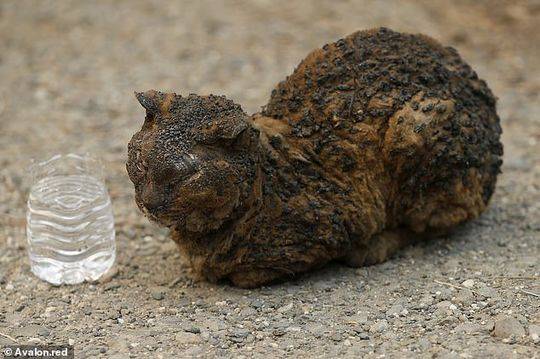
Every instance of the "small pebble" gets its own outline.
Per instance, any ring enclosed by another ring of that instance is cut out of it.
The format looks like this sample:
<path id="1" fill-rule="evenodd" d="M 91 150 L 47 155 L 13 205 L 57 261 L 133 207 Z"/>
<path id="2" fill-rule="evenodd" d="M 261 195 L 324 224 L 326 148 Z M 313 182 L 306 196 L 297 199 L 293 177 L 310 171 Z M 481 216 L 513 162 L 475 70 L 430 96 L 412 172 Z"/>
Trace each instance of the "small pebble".
<path id="1" fill-rule="evenodd" d="M 160 300 L 164 299 L 164 293 L 162 291 L 156 290 L 157 291 L 152 291 L 151 296 L 152 294 L 152 298 L 156 300 Z"/>
<path id="2" fill-rule="evenodd" d="M 501 338 L 509 338 L 513 336 L 517 337 L 521 337 L 525 335 L 525 330 L 521 324 L 516 318 L 504 316 L 496 320 L 494 325 L 494 329 L 492 333 L 493 336 Z"/>
<path id="3" fill-rule="evenodd" d="M 197 334 L 201 333 L 201 331 L 198 327 L 194 326 L 190 326 L 185 329 L 186 332 L 188 332 L 192 333 Z"/>
<path id="4" fill-rule="evenodd" d="M 529 334 L 531 338 L 534 343 L 540 343 L 540 325 L 532 324 L 530 325 L 529 326 Z"/>
<path id="5" fill-rule="evenodd" d="M 380 320 L 372 325 L 369 330 L 372 333 L 380 333 L 385 331 L 388 327 L 388 322 L 385 320 Z"/>

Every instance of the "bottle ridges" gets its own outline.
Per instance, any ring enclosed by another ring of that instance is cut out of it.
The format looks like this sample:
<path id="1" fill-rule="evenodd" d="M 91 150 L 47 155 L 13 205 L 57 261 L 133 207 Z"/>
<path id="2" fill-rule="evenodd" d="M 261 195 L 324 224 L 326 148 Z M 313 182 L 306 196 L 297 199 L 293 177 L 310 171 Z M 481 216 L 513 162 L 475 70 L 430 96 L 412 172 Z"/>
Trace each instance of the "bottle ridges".
<path id="1" fill-rule="evenodd" d="M 56 284 L 79 282 L 85 280 L 94 280 L 110 268 L 114 261 L 115 253 L 115 241 L 114 222 L 110 200 L 104 184 L 96 178 L 86 175 L 49 176 L 37 182 L 31 189 L 28 201 L 27 222 L 27 235 L 29 246 L 29 254 L 33 272 L 43 279 Z"/>

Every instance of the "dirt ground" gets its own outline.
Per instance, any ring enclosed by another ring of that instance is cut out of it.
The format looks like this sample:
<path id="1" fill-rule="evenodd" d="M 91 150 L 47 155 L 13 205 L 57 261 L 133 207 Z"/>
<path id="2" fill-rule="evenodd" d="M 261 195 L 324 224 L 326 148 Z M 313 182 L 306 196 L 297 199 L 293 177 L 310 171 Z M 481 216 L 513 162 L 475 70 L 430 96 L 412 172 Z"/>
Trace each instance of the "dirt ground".
<path id="1" fill-rule="evenodd" d="M 309 1 L 277 0 L 237 1 L 0 1 L 0 346 L 12 343 L 74 344 L 77 357 L 280 357 L 335 357 L 540 358 L 540 1 Z M 143 122 L 144 112 L 133 97 L 133 91 L 154 88 L 182 93 L 225 94 L 253 112 L 265 104 L 274 85 L 286 76 L 310 50 L 357 30 L 383 25 L 401 31 L 426 33 L 456 48 L 498 96 L 505 151 L 503 171 L 489 209 L 478 219 L 457 229 L 453 235 L 406 249 L 387 263 L 358 270 L 335 264 L 291 282 L 251 291 L 194 281 L 166 232 L 147 221 L 135 206 L 132 186 L 125 171 L 126 143 Z M 116 221 L 118 255 L 116 268 L 98 283 L 55 288 L 32 276 L 26 255 L 25 204 L 29 183 L 27 168 L 30 158 L 42 158 L 49 154 L 87 151 L 103 159 Z"/>

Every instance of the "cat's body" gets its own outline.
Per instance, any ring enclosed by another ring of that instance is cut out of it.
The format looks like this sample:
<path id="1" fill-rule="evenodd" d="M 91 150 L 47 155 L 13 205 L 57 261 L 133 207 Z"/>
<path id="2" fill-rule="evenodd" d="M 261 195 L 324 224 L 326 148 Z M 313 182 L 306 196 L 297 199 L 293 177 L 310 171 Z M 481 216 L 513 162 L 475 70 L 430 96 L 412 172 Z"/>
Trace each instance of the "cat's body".
<path id="1" fill-rule="evenodd" d="M 356 33 L 311 53 L 288 78 L 277 86 L 263 112 L 249 117 L 236 105 L 223 97 L 190 95 L 186 97 L 150 91 L 137 96 L 147 111 L 145 126 L 130 142 L 128 172 L 136 187 L 137 203 L 153 219 L 171 228 L 173 238 L 199 274 L 210 280 L 229 278 L 236 286 L 251 287 L 293 276 L 339 258 L 355 266 L 383 261 L 399 248 L 417 238 L 445 232 L 463 221 L 476 217 L 484 210 L 493 192 L 502 157 L 501 131 L 492 93 L 453 49 L 444 47 L 426 36 L 401 34 L 384 28 Z"/>

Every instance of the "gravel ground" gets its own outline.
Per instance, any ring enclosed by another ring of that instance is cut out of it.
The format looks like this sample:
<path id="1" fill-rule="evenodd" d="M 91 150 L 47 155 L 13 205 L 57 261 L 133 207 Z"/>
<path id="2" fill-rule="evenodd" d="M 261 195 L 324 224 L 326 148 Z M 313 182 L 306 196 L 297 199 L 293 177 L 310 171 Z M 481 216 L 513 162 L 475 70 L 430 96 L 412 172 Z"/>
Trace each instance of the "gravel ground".
<path id="1" fill-rule="evenodd" d="M 270 356 L 319 357 L 524 357 L 540 357 L 540 32 L 540 1 L 293 1 L 289 0 L 161 2 L 155 1 L 5 1 L 0 2 L 0 346 L 12 343 L 74 344 L 77 357 L 157 357 L 190 356 L 249 357 Z M 226 94 L 252 113 L 265 103 L 273 86 L 291 71 L 310 50 L 356 30 L 382 25 L 403 31 L 426 33 L 457 48 L 499 97 L 499 110 L 504 128 L 505 162 L 495 195 L 487 212 L 446 238 L 408 248 L 387 263 L 357 270 L 335 264 L 289 283 L 251 290 L 194 282 L 166 231 L 148 222 L 135 207 L 132 187 L 125 171 L 126 143 L 142 122 L 145 113 L 132 96 L 134 90 L 157 89 L 203 93 Z M 118 256 L 116 268 L 98 283 L 54 288 L 31 275 L 26 254 L 24 209 L 29 183 L 26 168 L 30 158 L 66 152 L 90 152 L 103 158 L 116 221 Z"/>

